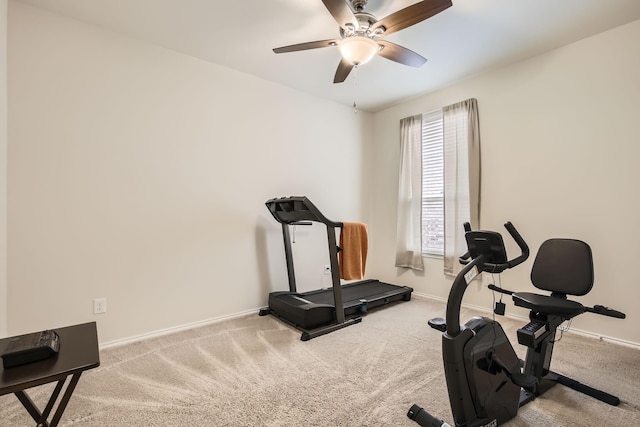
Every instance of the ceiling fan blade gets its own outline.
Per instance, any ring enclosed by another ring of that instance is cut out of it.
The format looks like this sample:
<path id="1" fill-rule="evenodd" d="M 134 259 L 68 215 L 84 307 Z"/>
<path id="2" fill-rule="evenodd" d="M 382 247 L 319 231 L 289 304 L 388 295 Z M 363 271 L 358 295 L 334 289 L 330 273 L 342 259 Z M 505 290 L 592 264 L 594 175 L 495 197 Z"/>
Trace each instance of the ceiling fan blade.
<path id="1" fill-rule="evenodd" d="M 429 18 L 439 13 L 452 6 L 452 0 L 424 0 L 414 4 L 381 19 L 372 26 L 374 30 L 378 28 L 384 28 L 385 30 L 383 34 L 386 35 L 393 33 L 413 25 Z"/>
<path id="2" fill-rule="evenodd" d="M 345 81 L 351 71 L 354 67 L 354 65 L 342 58 L 338 66 L 334 79 L 333 83 L 341 83 Z"/>
<path id="3" fill-rule="evenodd" d="M 354 14 L 351 8 L 345 0 L 322 0 L 325 6 L 340 26 L 340 27 L 345 28 L 346 25 L 349 24 L 353 25 L 354 29 L 357 29 L 359 25 L 357 19 Z"/>
<path id="4" fill-rule="evenodd" d="M 377 43 L 384 48 L 377 52 L 378 55 L 390 60 L 406 65 L 418 68 L 422 66 L 427 60 L 427 59 L 412 51 L 399 45 L 383 40 L 377 40 Z"/>
<path id="5" fill-rule="evenodd" d="M 328 47 L 332 46 L 336 46 L 338 41 L 334 39 L 325 40 L 315 41 L 286 46 L 272 49 L 276 53 L 284 53 L 312 49 Z"/>

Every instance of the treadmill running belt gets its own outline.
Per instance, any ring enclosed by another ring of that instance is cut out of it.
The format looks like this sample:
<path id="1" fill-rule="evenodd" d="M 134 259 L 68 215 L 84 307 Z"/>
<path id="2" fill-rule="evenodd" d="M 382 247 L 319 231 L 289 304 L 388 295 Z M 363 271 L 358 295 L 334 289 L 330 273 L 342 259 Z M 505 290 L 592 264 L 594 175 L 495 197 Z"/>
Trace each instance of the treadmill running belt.
<path id="1" fill-rule="evenodd" d="M 359 300 L 374 300 L 387 297 L 391 295 L 398 294 L 399 286 L 393 285 L 374 280 L 366 281 L 347 284 L 342 286 L 343 306 L 348 307 L 355 304 L 360 305 Z M 332 288 L 328 288 L 318 291 L 305 293 L 304 298 L 316 304 L 325 304 L 334 305 Z"/>

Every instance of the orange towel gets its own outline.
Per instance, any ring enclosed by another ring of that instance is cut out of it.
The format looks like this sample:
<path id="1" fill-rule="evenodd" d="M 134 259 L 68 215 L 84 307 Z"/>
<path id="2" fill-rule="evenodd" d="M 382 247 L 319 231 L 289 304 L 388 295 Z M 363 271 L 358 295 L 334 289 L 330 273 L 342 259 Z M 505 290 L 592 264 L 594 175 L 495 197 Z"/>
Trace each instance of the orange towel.
<path id="1" fill-rule="evenodd" d="M 342 249 L 339 254 L 340 277 L 345 280 L 364 279 L 368 246 L 368 240 L 367 227 L 365 223 L 344 222 L 340 235 L 340 246 Z"/>

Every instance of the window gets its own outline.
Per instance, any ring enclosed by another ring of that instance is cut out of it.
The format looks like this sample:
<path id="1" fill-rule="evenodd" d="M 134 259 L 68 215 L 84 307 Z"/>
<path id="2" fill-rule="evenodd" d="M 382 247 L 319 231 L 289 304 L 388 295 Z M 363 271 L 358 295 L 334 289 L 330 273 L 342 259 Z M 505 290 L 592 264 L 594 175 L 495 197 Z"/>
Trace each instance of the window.
<path id="1" fill-rule="evenodd" d="M 480 144 L 477 102 L 474 98 L 443 107 L 440 111 L 407 117 L 400 120 L 400 156 L 397 209 L 396 266 L 424 271 L 423 254 L 434 254 L 444 257 L 444 274 L 455 275 L 460 268 L 456 258 L 467 249 L 462 224 L 468 220 L 474 229 L 478 227 L 480 202 Z"/>
<path id="2" fill-rule="evenodd" d="M 422 254 L 444 255 L 444 166 L 443 143 L 444 139 L 442 110 L 438 110 L 423 115 L 422 120 L 422 248 Z"/>

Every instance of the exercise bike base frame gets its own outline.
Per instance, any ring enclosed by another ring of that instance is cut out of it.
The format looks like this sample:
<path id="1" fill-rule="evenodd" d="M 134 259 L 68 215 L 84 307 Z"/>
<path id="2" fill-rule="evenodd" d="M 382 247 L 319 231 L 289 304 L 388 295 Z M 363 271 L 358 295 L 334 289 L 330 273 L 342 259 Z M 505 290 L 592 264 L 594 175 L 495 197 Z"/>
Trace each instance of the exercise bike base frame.
<path id="1" fill-rule="evenodd" d="M 540 380 L 538 393 L 534 393 L 524 390 L 521 391 L 520 406 L 521 407 L 530 402 L 556 385 L 559 384 L 572 389 L 583 394 L 587 395 L 612 406 L 618 406 L 621 402 L 618 397 L 598 389 L 592 387 L 573 379 L 558 373 L 551 371 Z"/>

